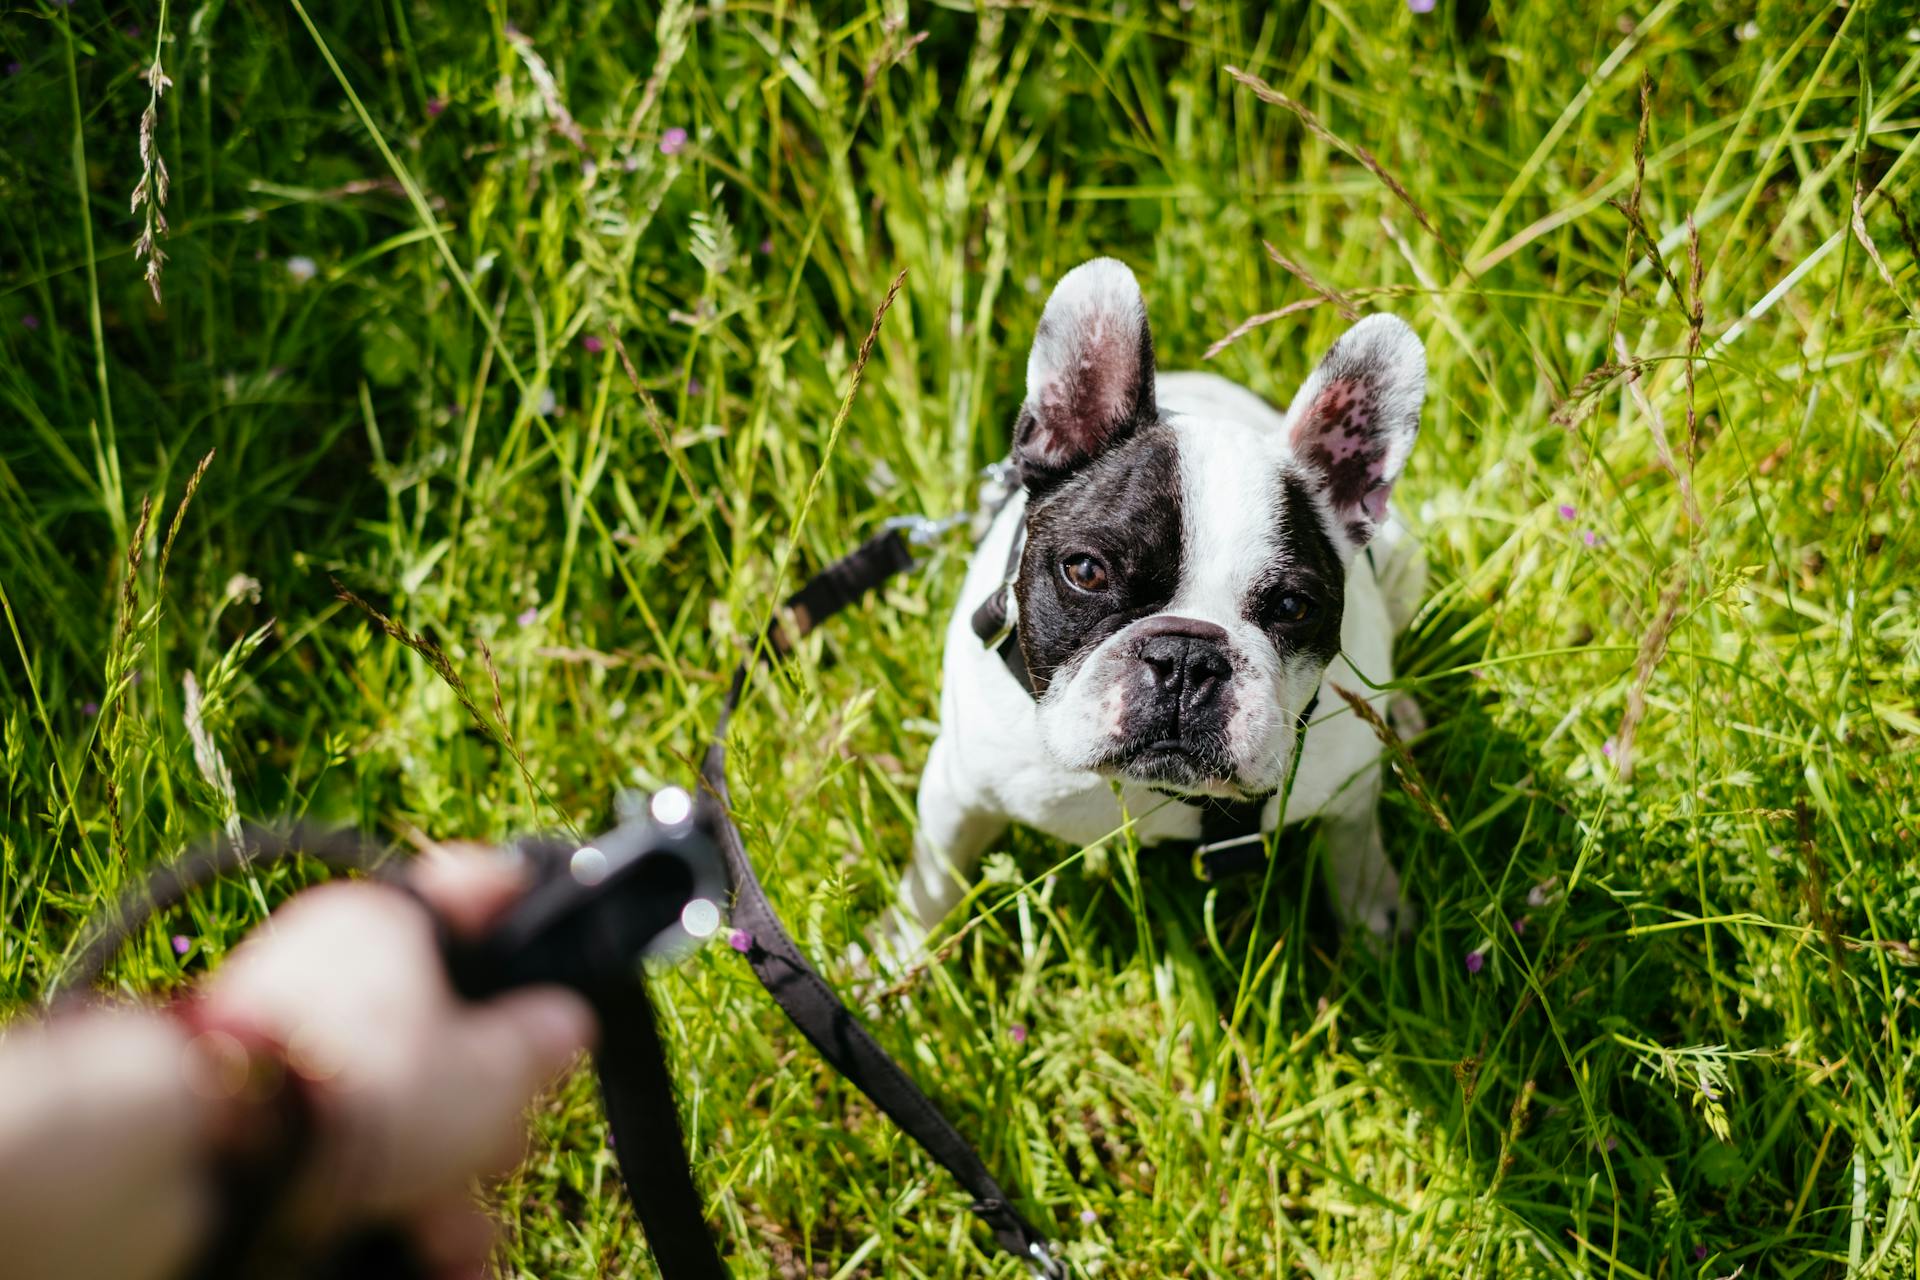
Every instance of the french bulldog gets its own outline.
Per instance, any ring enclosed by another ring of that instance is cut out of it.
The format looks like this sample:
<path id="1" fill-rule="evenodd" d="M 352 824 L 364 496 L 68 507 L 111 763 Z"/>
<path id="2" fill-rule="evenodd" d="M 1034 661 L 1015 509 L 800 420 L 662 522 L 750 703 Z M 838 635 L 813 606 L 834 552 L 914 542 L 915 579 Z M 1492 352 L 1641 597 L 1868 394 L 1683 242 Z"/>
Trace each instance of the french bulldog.
<path id="1" fill-rule="evenodd" d="M 1392 640 L 1415 610 L 1425 586 L 1425 556 L 1387 506 L 1416 438 L 1425 390 L 1425 348 L 1410 326 L 1389 314 L 1364 317 L 1337 340 L 1283 414 L 1249 389 L 1207 372 L 1158 373 L 1144 299 L 1132 271 L 1105 257 L 1071 269 L 1053 289 L 1037 328 L 1010 457 L 1016 485 L 977 546 L 946 640 L 940 728 L 920 783 L 914 859 L 900 886 L 899 941 L 914 944 L 961 900 L 982 853 L 1015 821 L 1079 846 L 1111 838 L 1129 819 L 1141 844 L 1197 841 L 1211 805 L 1251 812 L 1262 829 L 1317 817 L 1327 834 L 1329 891 L 1338 917 L 1384 936 L 1411 928 L 1413 915 L 1384 849 L 1377 818 L 1381 743 L 1332 686 L 1359 692 L 1387 711 Z"/>

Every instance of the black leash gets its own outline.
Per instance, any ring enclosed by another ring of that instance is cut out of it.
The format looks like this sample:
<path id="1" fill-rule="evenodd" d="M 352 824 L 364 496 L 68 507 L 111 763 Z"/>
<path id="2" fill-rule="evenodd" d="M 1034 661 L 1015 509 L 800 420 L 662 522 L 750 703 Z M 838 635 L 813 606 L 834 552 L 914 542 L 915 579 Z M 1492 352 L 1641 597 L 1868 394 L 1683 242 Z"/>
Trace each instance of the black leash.
<path id="1" fill-rule="evenodd" d="M 821 1055 L 909 1135 L 973 1197 L 972 1211 L 986 1224 L 999 1248 L 1027 1263 L 1037 1277 L 1060 1278 L 1067 1274 L 1047 1238 L 1022 1217 L 972 1146 L 890 1055 L 885 1052 L 821 977 L 793 941 L 765 893 L 728 811 L 730 804 L 725 768 L 727 727 L 746 687 L 752 663 L 744 662 L 735 670 L 701 768 L 701 805 L 726 862 L 733 893 L 731 923 L 744 936 L 745 959 L 776 1003 Z M 791 630 L 774 629 L 767 642 L 777 655 L 829 618 L 915 564 L 908 540 L 897 527 L 877 535 L 815 576 L 787 601 Z M 602 1077 L 611 1117 L 625 1082 L 610 1072 Z M 662 1262 L 663 1280 L 682 1280 Z M 648 1222 L 649 1240 L 657 1238 Z"/>

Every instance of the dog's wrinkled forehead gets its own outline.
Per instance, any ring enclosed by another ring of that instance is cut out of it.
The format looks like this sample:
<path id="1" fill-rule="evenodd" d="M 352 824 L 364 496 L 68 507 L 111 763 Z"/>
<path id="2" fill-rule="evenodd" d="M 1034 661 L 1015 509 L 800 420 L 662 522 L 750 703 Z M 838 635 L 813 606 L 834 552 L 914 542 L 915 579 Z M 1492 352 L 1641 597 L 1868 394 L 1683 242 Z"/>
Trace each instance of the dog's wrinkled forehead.
<path id="1" fill-rule="evenodd" d="M 1344 567 L 1316 500 L 1314 479 L 1297 466 L 1267 421 L 1210 407 L 1203 413 L 1170 406 L 1165 411 L 1062 483 L 1036 494 L 1028 509 L 1028 552 L 1021 565 L 1022 578 L 1051 576 L 1055 554 L 1063 547 L 1083 548 L 1101 555 L 1126 591 L 1124 613 L 1129 621 L 1151 612 L 1172 611 L 1226 625 L 1237 619 L 1259 623 L 1267 592 L 1312 586 L 1325 604 L 1335 604 Z"/>

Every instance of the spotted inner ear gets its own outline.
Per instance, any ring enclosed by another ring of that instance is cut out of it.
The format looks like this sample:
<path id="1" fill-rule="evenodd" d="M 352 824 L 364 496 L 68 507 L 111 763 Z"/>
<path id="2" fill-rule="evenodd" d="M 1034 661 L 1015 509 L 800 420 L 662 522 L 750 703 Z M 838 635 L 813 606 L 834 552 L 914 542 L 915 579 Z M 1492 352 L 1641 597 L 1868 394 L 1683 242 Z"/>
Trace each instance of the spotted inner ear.
<path id="1" fill-rule="evenodd" d="M 1133 273 L 1119 261 L 1107 257 L 1084 263 L 1064 275 L 1051 294 L 1038 326 L 1028 364 L 1027 393 L 1014 434 L 1014 456 L 1029 490 L 1049 487 L 1090 462 L 1156 416 L 1153 345 L 1143 297 Z"/>
<path id="2" fill-rule="evenodd" d="M 1385 518 L 1392 486 L 1402 471 L 1416 437 L 1424 395 L 1426 366 L 1423 344 L 1406 323 L 1389 315 L 1375 315 L 1358 322 L 1335 344 L 1297 396 L 1289 412 L 1286 431 L 1294 458 L 1315 482 L 1334 518 L 1336 531 L 1356 549 L 1370 541 Z"/>

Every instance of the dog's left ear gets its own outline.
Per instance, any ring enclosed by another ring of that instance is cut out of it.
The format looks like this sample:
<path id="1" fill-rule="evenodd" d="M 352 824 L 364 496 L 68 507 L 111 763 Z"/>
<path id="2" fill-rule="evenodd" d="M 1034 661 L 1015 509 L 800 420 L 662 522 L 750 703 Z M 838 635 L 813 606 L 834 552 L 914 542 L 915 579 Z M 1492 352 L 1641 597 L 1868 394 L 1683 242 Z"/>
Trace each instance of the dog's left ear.
<path id="1" fill-rule="evenodd" d="M 1156 417 L 1154 354 L 1144 299 L 1132 271 L 1117 259 L 1100 258 L 1081 264 L 1062 277 L 1050 296 L 1038 325 L 1027 368 L 1027 396 L 1014 431 L 1013 451 L 1023 482 L 1031 491 L 1048 487 L 1073 473 Z"/>
<path id="2" fill-rule="evenodd" d="M 1297 395 L 1286 419 L 1286 435 L 1295 459 L 1318 480 L 1335 518 L 1337 533 L 1343 533 L 1355 548 L 1366 545 L 1386 516 L 1387 499 L 1415 443 L 1425 391 L 1426 361 L 1423 344 L 1408 324 L 1396 317 L 1380 314 L 1360 320 L 1337 341 Z"/>

